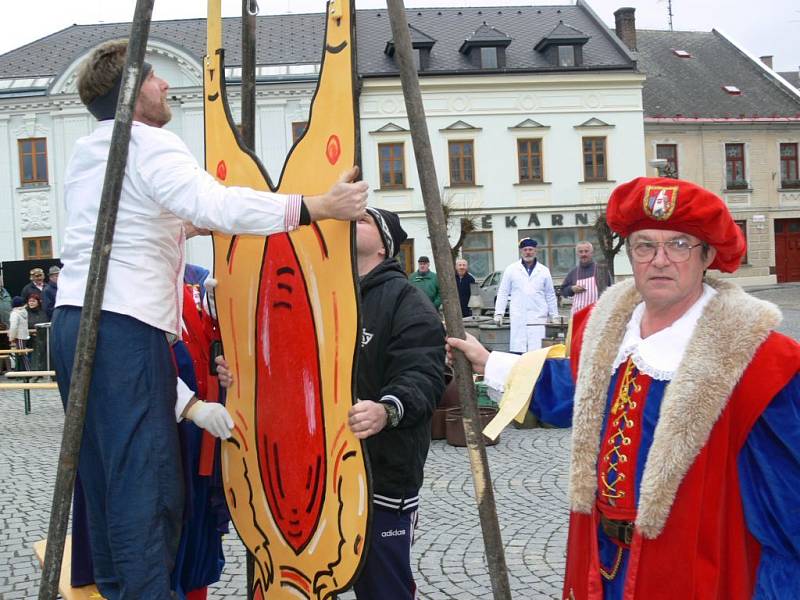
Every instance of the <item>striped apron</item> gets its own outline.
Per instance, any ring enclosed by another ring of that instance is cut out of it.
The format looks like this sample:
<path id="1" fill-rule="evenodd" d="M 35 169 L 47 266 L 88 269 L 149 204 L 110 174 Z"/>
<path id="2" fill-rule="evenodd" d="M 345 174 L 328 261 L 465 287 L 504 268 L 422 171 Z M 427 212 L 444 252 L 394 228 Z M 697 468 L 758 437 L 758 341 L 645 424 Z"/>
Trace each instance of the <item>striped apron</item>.
<path id="1" fill-rule="evenodd" d="M 584 279 L 579 279 L 576 281 L 576 285 L 583 287 L 585 291 L 575 293 L 572 305 L 571 314 L 573 315 L 578 311 L 590 305 L 596 301 L 598 297 L 598 293 L 595 276 L 593 275 Z"/>

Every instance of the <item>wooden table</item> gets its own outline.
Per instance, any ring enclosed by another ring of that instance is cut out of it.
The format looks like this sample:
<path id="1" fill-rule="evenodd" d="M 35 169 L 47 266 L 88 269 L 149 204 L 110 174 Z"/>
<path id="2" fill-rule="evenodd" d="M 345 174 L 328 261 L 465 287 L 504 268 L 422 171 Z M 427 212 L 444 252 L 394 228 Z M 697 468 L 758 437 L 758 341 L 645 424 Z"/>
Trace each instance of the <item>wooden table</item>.
<path id="1" fill-rule="evenodd" d="M 6 378 L 17 381 L 7 382 L 0 382 L 0 390 L 10 390 L 14 389 L 23 390 L 24 396 L 24 410 L 26 415 L 31 413 L 30 389 L 58 389 L 56 382 L 31 382 L 33 378 L 55 377 L 55 371 L 19 371 L 6 373 Z"/>

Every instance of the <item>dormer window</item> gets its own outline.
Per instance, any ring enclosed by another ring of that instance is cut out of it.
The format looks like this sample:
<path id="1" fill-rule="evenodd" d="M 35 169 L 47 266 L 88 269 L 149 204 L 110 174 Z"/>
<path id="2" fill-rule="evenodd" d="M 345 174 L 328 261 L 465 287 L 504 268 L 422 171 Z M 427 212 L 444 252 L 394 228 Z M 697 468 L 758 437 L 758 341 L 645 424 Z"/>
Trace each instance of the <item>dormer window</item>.
<path id="1" fill-rule="evenodd" d="M 571 68 L 583 65 L 582 47 L 589 40 L 589 36 L 577 29 L 559 21 L 558 25 L 548 34 L 538 42 L 534 48 L 535 51 L 543 54 L 551 65 L 562 68 Z"/>
<path id="2" fill-rule="evenodd" d="M 559 66 L 564 67 L 568 67 L 575 66 L 575 47 L 571 45 L 561 45 L 557 47 L 558 49 L 558 62 Z"/>
<path id="3" fill-rule="evenodd" d="M 430 58 L 431 49 L 436 42 L 436 40 L 409 24 L 409 29 L 411 37 L 415 66 L 418 72 L 422 72 L 428 69 Z M 386 45 L 384 52 L 388 57 L 393 57 L 395 52 L 395 48 L 393 40 L 389 40 Z"/>
<path id="4" fill-rule="evenodd" d="M 464 42 L 458 51 L 467 56 L 472 66 L 481 69 L 500 69 L 506 66 L 505 49 L 512 41 L 509 36 L 484 22 L 480 27 L 473 32 Z"/>
<path id="5" fill-rule="evenodd" d="M 498 48 L 492 47 L 482 47 L 480 50 L 480 67 L 483 69 L 494 69 L 498 68 Z"/>

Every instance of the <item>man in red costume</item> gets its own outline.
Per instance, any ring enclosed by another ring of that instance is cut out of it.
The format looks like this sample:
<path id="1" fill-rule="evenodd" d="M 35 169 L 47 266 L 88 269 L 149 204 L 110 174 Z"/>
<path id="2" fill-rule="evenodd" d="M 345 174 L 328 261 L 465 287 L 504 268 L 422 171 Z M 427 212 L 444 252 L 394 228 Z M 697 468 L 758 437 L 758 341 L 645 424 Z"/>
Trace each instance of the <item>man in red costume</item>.
<path id="1" fill-rule="evenodd" d="M 705 276 L 708 268 L 734 273 L 745 251 L 745 240 L 721 198 L 690 182 L 659 178 L 640 178 L 616 188 L 609 201 L 606 217 L 611 228 L 627 239 L 626 251 L 633 266 L 633 279 L 612 287 L 592 306 L 576 314 L 572 359 L 576 377 L 570 481 L 570 519 L 564 599 L 587 600 L 734 600 L 800 598 L 800 518 L 796 494 L 800 484 L 800 344 L 774 331 L 782 316 L 774 305 L 751 297 L 732 283 Z M 463 349 L 478 370 L 485 366 L 487 379 L 503 381 L 504 359 L 484 355 L 469 341 L 449 339 L 450 346 Z"/>

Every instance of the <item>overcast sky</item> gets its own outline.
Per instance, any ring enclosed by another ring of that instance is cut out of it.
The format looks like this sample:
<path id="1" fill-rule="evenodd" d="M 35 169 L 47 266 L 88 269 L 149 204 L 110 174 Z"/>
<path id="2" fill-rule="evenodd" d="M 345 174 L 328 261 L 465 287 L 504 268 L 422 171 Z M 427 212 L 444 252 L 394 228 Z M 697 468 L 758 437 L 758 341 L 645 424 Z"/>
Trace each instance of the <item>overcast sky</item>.
<path id="1" fill-rule="evenodd" d="M 780 71 L 798 70 L 800 63 L 800 1 L 790 0 L 672 0 L 674 29 L 700 31 L 720 30 L 756 56 L 774 55 L 774 67 Z M 0 54 L 72 25 L 129 21 L 134 13 L 135 0 L 6 0 L 7 8 L 0 22 Z M 589 4 L 607 24 L 614 26 L 613 11 L 622 6 L 636 7 L 637 28 L 668 29 L 668 0 L 589 0 Z M 155 0 L 154 19 L 159 20 L 204 17 L 207 4 L 206 0 Z M 571 3 L 567 0 L 547 2 L 522 2 L 487 0 L 406 0 L 406 7 L 469 6 L 504 6 L 524 4 L 552 5 Z M 325 0 L 260 0 L 261 14 L 296 12 L 323 12 Z M 235 16 L 241 12 L 241 0 L 222 0 L 223 16 Z M 385 0 L 357 0 L 357 8 L 379 8 L 385 6 Z"/>

